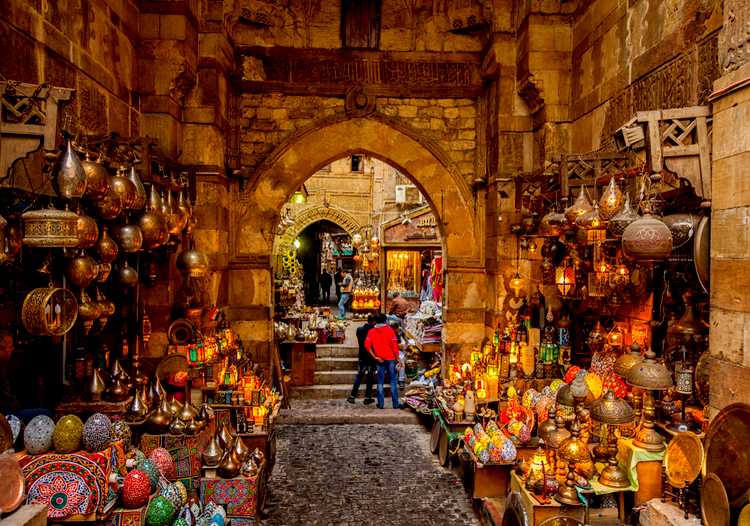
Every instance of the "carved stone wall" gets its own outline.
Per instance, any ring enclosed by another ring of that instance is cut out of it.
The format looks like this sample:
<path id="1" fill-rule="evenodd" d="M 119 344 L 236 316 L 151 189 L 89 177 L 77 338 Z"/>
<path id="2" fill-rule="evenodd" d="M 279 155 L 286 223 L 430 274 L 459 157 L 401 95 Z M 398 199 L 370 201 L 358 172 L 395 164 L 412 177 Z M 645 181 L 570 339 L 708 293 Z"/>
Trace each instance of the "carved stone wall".
<path id="1" fill-rule="evenodd" d="M 313 129 L 322 119 L 339 117 L 345 114 L 344 98 L 273 94 L 243 94 L 241 101 L 241 151 L 242 165 L 253 171 L 272 149 L 293 134 L 308 129 Z M 452 163 L 469 184 L 472 180 L 477 160 L 477 103 L 470 99 L 440 99 L 386 98 L 376 98 L 375 111 L 396 123 L 409 128 L 416 134 L 439 145 L 447 157 L 446 161 Z M 342 154 L 348 150 L 348 145 L 344 143 L 341 147 Z"/>

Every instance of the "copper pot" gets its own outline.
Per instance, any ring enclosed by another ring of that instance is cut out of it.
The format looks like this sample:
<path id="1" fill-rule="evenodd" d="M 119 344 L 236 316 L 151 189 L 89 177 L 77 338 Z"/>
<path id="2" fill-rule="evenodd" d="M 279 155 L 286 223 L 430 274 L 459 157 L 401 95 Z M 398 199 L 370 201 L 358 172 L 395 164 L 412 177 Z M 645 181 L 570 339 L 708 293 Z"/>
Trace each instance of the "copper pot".
<path id="1" fill-rule="evenodd" d="M 119 250 L 117 243 L 109 235 L 106 225 L 103 229 L 100 237 L 96 244 L 95 249 L 101 263 L 111 263 L 117 257 Z"/>
<path id="2" fill-rule="evenodd" d="M 236 458 L 238 458 L 241 463 L 248 459 L 250 454 L 250 450 L 249 450 L 240 436 L 237 436 L 234 441 L 232 449 L 235 454 Z"/>
<path id="3" fill-rule="evenodd" d="M 106 169 L 102 163 L 98 161 L 91 161 L 87 154 L 86 159 L 81 162 L 86 180 L 86 189 L 83 196 L 93 201 L 97 201 L 103 198 L 107 194 L 109 186 L 109 175 Z"/>
<path id="4" fill-rule="evenodd" d="M 98 265 L 94 259 L 89 256 L 84 254 L 69 260 L 66 265 L 65 274 L 68 280 L 74 285 L 80 288 L 85 288 L 92 284 L 98 274 Z"/>
<path id="5" fill-rule="evenodd" d="M 95 245 L 99 236 L 99 231 L 98 226 L 95 220 L 88 216 L 79 214 L 77 222 L 77 233 L 79 241 L 78 248 L 89 248 Z"/>
<path id="6" fill-rule="evenodd" d="M 138 198 L 135 184 L 125 176 L 124 169 L 120 168 L 118 171 L 116 176 L 112 178 L 112 186 L 114 193 L 120 197 L 122 204 L 123 210 L 130 210 L 134 208 Z"/>
<path id="7" fill-rule="evenodd" d="M 122 201 L 120 195 L 115 191 L 114 178 L 109 177 L 108 187 L 108 191 L 101 199 L 95 202 L 95 205 L 100 217 L 106 220 L 111 220 L 116 218 L 120 214 L 123 209 Z"/>
<path id="8" fill-rule="evenodd" d="M 127 259 L 118 271 L 118 280 L 120 284 L 128 288 L 135 286 L 138 282 L 138 274 L 136 270 L 128 264 Z"/>
<path id="9" fill-rule="evenodd" d="M 183 405 L 176 399 L 178 398 L 173 397 L 171 401 L 168 403 L 169 407 L 170 414 L 175 417 L 177 417 L 182 409 Z"/>
<path id="10" fill-rule="evenodd" d="M 180 419 L 187 423 L 191 422 L 196 419 L 199 413 L 197 409 L 188 401 L 186 402 L 179 411 L 178 415 Z"/>
<path id="11" fill-rule="evenodd" d="M 225 422 L 216 434 L 220 445 L 222 449 L 226 450 L 230 448 L 233 440 L 233 435 L 231 430 L 226 422 Z"/>
<path id="12" fill-rule="evenodd" d="M 137 225 L 126 224 L 113 227 L 112 234 L 114 238 L 124 252 L 135 252 L 141 249 L 143 242 L 143 235 L 141 230 Z"/>

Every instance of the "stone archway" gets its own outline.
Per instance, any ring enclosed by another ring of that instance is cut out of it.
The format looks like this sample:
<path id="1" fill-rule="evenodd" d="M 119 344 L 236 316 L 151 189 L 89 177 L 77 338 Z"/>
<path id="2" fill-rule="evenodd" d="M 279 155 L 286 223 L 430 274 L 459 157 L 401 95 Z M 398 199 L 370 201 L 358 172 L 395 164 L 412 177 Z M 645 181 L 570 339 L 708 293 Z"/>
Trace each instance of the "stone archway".
<path id="1" fill-rule="evenodd" d="M 274 243 L 273 254 L 279 254 L 287 251 L 296 237 L 307 227 L 319 221 L 326 220 L 338 225 L 350 235 L 360 231 L 363 227 L 352 216 L 343 210 L 333 207 L 316 206 L 304 210 L 294 217 L 295 223 L 288 228 L 283 235 L 277 236 Z"/>
<path id="2" fill-rule="evenodd" d="M 432 141 L 403 126 L 379 116 L 349 118 L 322 122 L 294 135 L 275 149 L 249 178 L 244 190 L 236 195 L 234 202 L 232 240 L 233 260 L 229 270 L 229 298 L 238 332 L 267 346 L 272 339 L 272 327 L 269 310 L 260 306 L 271 305 L 273 295 L 271 261 L 275 229 L 282 208 L 289 198 L 313 173 L 334 160 L 353 153 L 363 153 L 377 158 L 395 167 L 410 178 L 426 198 L 438 220 L 446 254 L 445 263 L 444 341 L 448 350 L 458 350 L 479 344 L 484 336 L 485 288 L 484 247 L 485 196 L 483 192 L 473 193 L 466 180 L 456 169 L 449 156 Z"/>

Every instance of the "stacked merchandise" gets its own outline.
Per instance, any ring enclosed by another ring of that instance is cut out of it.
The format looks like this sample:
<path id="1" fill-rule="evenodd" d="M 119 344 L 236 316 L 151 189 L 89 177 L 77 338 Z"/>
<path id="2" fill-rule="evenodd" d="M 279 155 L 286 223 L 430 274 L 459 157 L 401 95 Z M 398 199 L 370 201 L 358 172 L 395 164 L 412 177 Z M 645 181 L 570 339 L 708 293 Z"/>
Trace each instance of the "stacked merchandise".
<path id="1" fill-rule="evenodd" d="M 440 344 L 442 340 L 442 304 L 431 301 L 426 301 L 421 303 L 419 310 L 415 313 L 406 317 L 405 322 L 405 327 L 408 334 L 415 339 L 417 344 L 421 345 L 430 344 Z"/>

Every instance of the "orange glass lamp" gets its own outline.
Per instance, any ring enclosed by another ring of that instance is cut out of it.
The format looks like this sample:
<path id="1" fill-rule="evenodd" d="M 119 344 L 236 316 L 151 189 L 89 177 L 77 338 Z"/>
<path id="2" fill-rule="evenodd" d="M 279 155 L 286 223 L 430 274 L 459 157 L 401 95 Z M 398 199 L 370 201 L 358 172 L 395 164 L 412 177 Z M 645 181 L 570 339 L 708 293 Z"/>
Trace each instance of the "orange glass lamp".
<path id="1" fill-rule="evenodd" d="M 461 367 L 461 375 L 462 379 L 466 379 L 470 377 L 472 371 L 472 367 L 470 363 L 464 363 Z"/>
<path id="2" fill-rule="evenodd" d="M 555 272 L 555 282 L 558 289 L 561 294 L 566 297 L 571 295 L 575 288 L 576 284 L 575 267 L 570 263 L 570 259 L 566 258 L 562 266 L 557 267 Z"/>
<path id="3" fill-rule="evenodd" d="M 489 365 L 487 368 L 487 396 L 494 399 L 498 397 L 499 381 L 499 370 L 497 365 Z"/>
<path id="4" fill-rule="evenodd" d="M 527 489 L 531 490 L 538 494 L 546 496 L 546 481 L 547 475 L 551 473 L 551 468 L 548 457 L 546 453 L 541 446 L 536 450 L 529 463 L 525 474 L 526 478 L 526 484 Z"/>
<path id="5" fill-rule="evenodd" d="M 476 397 L 480 400 L 485 400 L 487 397 L 487 391 L 486 387 L 487 385 L 484 378 L 481 376 L 476 379 L 475 384 L 475 389 Z"/>
<path id="6" fill-rule="evenodd" d="M 517 271 L 510 281 L 509 285 L 511 290 L 513 290 L 515 296 L 517 297 L 520 295 L 520 291 L 524 288 L 525 281 Z"/>

